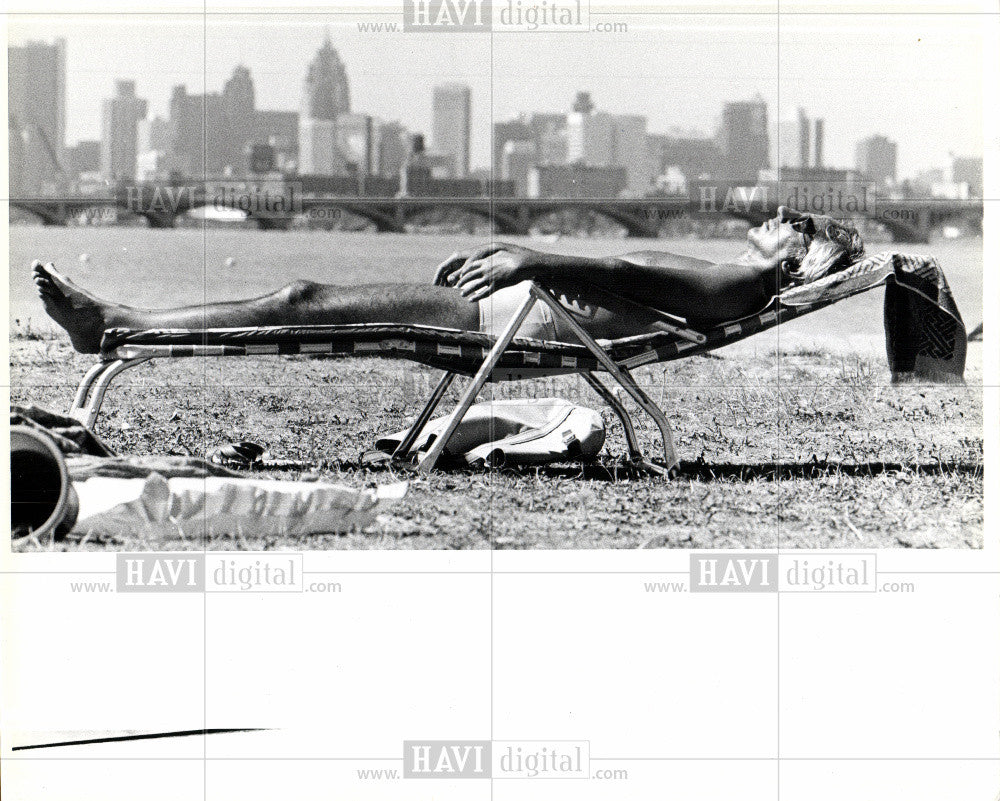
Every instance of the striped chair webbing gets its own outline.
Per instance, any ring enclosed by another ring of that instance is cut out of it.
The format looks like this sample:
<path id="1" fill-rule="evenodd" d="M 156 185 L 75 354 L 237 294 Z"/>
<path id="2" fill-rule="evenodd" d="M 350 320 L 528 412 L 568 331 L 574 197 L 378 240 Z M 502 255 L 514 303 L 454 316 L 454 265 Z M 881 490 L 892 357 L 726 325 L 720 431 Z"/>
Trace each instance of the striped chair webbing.
<path id="1" fill-rule="evenodd" d="M 459 373 L 474 374 L 492 346 L 494 339 L 482 333 L 415 325 L 363 324 L 331 326 L 262 327 L 193 330 L 181 329 L 154 329 L 150 330 L 110 329 L 105 331 L 101 350 L 102 361 L 142 357 L 173 358 L 204 356 L 311 355 L 344 356 L 367 356 L 404 359 Z M 666 331 L 601 342 L 612 359 L 626 368 L 685 357 L 727 345 L 834 302 L 787 307 L 775 300 L 762 312 L 703 330 L 707 340 L 700 345 Z M 598 359 L 582 344 L 515 338 L 500 360 L 497 369 L 572 372 L 600 369 Z"/>
<path id="2" fill-rule="evenodd" d="M 479 333 L 426 326 L 379 324 L 360 325 L 240 328 L 195 330 L 165 329 L 140 331 L 113 329 L 105 331 L 100 356 L 105 361 L 146 356 L 173 358 L 200 356 L 310 355 L 363 356 L 405 359 L 469 375 L 476 371 L 493 344 L 492 337 Z M 504 354 L 497 367 L 512 369 L 586 370 L 598 367 L 596 358 L 583 345 L 518 338 Z"/>

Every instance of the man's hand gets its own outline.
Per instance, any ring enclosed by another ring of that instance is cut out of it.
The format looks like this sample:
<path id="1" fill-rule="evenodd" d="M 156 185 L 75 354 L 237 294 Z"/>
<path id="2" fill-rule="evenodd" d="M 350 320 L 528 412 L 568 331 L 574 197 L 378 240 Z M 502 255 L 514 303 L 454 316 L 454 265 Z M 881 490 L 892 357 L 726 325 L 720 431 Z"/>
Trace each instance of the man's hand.
<path id="1" fill-rule="evenodd" d="M 473 252 L 459 269 L 452 269 L 447 278 L 447 282 L 460 290 L 463 296 L 471 302 L 476 302 L 488 296 L 497 290 L 514 285 L 531 277 L 531 268 L 537 264 L 538 252 L 521 246 L 507 243 L 496 243 Z"/>
<path id="2" fill-rule="evenodd" d="M 481 258 L 495 252 L 503 247 L 500 242 L 488 247 L 473 248 L 455 252 L 437 267 L 433 284 L 439 286 L 451 286 L 454 282 L 450 277 L 472 258 Z"/>

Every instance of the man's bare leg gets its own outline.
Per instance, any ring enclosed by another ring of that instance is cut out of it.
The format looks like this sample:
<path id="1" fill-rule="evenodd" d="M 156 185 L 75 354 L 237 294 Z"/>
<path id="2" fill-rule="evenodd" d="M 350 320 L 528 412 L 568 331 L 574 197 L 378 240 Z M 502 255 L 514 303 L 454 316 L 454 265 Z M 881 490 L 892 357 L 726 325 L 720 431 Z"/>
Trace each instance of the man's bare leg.
<path id="1" fill-rule="evenodd" d="M 68 332 L 74 348 L 83 353 L 97 353 L 104 329 L 120 327 L 132 329 L 242 327 L 276 325 L 322 325 L 371 323 L 422 324 L 478 331 L 479 317 L 477 304 L 468 302 L 453 288 L 419 284 L 379 284 L 351 287 L 334 286 L 305 281 L 296 281 L 270 294 L 253 299 L 161 310 L 138 309 L 103 300 L 78 287 L 53 267 L 36 261 L 32 267 L 34 280 L 47 313 Z"/>

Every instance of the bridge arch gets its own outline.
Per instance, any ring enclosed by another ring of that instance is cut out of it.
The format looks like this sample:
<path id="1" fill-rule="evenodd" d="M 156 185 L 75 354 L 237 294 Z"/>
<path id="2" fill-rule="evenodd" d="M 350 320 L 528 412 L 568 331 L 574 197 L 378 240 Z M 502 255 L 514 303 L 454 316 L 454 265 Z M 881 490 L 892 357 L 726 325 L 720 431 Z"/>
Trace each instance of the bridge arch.
<path id="1" fill-rule="evenodd" d="M 628 236 L 654 238 L 658 235 L 659 224 L 657 220 L 651 221 L 642 210 L 637 211 L 629 208 L 617 208 L 605 202 L 596 201 L 592 203 L 575 200 L 562 202 L 557 201 L 544 204 L 532 204 L 528 213 L 528 228 L 534 227 L 542 218 L 563 212 L 572 212 L 590 214 L 610 221 L 621 227 Z"/>
<path id="2" fill-rule="evenodd" d="M 499 211 L 488 202 L 477 198 L 467 203 L 445 202 L 436 203 L 432 202 L 419 202 L 403 207 L 402 214 L 405 223 L 410 223 L 416 218 L 425 213 L 445 210 L 460 213 L 483 220 L 492 225 L 494 231 L 499 234 L 512 235 L 526 235 L 529 231 L 529 226 L 515 216 Z"/>
<path id="3" fill-rule="evenodd" d="M 385 207 L 375 204 L 355 202 L 357 203 L 342 203 L 336 204 L 338 208 L 362 218 L 368 220 L 374 224 L 378 232 L 391 233 L 405 233 L 405 227 L 401 218 L 392 207 Z"/>
<path id="4" fill-rule="evenodd" d="M 16 209 L 21 212 L 40 222 L 44 226 L 63 225 L 66 221 L 66 216 L 60 209 L 49 204 L 36 204 L 22 201 L 12 200 L 10 205 L 12 210 Z"/>

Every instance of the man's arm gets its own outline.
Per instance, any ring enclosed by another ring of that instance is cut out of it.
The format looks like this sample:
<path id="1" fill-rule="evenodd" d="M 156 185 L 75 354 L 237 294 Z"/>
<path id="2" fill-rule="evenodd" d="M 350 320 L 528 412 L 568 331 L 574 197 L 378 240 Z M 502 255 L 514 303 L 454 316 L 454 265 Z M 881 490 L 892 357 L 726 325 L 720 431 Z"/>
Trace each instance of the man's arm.
<path id="1" fill-rule="evenodd" d="M 720 321 L 742 317 L 764 307 L 773 294 L 772 278 L 747 265 L 714 263 L 668 253 L 645 251 L 614 257 L 594 258 L 542 253 L 517 246 L 497 245 L 480 254 L 476 253 L 446 279 L 471 300 L 479 300 L 497 289 L 530 279 L 536 279 L 545 284 L 584 283 L 667 313 L 693 320 Z"/>

